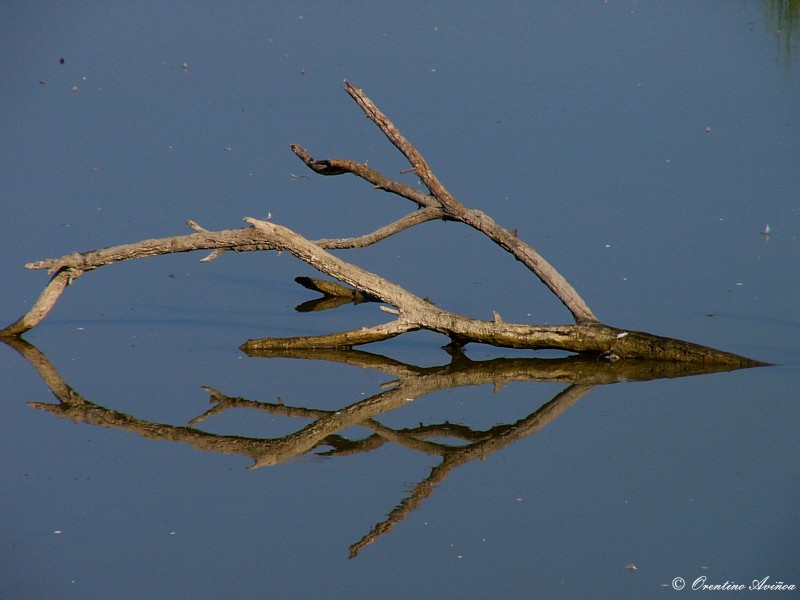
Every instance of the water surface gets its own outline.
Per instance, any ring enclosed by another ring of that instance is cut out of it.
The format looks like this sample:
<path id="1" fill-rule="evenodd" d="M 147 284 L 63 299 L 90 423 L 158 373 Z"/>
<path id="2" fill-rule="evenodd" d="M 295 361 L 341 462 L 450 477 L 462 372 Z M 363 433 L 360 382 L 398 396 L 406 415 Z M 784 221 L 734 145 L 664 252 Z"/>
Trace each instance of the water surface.
<path id="1" fill-rule="evenodd" d="M 414 208 L 351 177 L 308 177 L 288 145 L 300 142 L 316 156 L 356 159 L 414 185 L 405 162 L 342 91 L 345 78 L 362 88 L 418 146 L 455 197 L 520 233 L 568 278 L 604 322 L 710 345 L 781 365 L 731 373 L 595 386 L 559 405 L 571 390 L 566 382 L 509 381 L 441 388 L 375 418 L 394 431 L 438 426 L 432 442 L 469 443 L 443 434 L 518 425 L 552 402 L 562 411 L 545 425 L 477 459 L 455 465 L 423 495 L 418 485 L 441 471 L 442 456 L 393 441 L 339 456 L 319 456 L 332 446 L 254 470 L 252 458 L 163 439 L 183 429 L 145 436 L 141 429 L 79 424 L 26 403 L 58 403 L 33 365 L 11 348 L 0 347 L 0 391 L 4 399 L 0 592 L 13 598 L 275 598 L 318 597 L 388 598 L 653 597 L 677 577 L 746 583 L 767 577 L 800 585 L 797 561 L 800 458 L 797 448 L 800 313 L 798 61 L 759 2 L 651 3 L 614 2 L 573 5 L 369 6 L 206 4 L 183 6 L 6 4 L 0 11 L 2 213 L 0 314 L 5 325 L 31 306 L 47 278 L 22 268 L 26 261 L 187 231 L 187 218 L 211 229 L 239 228 L 243 216 L 267 216 L 311 238 L 364 234 Z M 207 417 L 195 429 L 222 436 L 279 439 L 309 424 L 313 411 L 334 412 L 384 391 L 396 374 L 334 361 L 249 358 L 237 349 L 248 337 L 310 335 L 382 322 L 388 317 L 371 304 L 301 315 L 293 307 L 314 297 L 291 280 L 314 271 L 288 256 L 231 254 L 205 265 L 194 255 L 165 257 L 104 268 L 76 281 L 42 325 L 27 335 L 67 386 L 99 408 L 88 413 L 183 428 L 210 408 L 208 386 L 227 396 L 311 410 L 296 418 L 240 406 Z M 539 282 L 478 234 L 454 223 L 430 223 L 369 249 L 340 254 L 456 312 L 521 322 L 564 323 L 570 316 Z M 420 332 L 366 349 L 413 368 L 447 366 L 446 339 Z M 466 352 L 473 361 L 556 356 L 473 347 Z M 350 441 L 366 440 L 375 430 L 361 426 L 338 431 Z M 352 547 L 377 527 L 380 532 L 351 559 Z M 384 532 L 379 527 L 395 509 L 404 516 Z"/>

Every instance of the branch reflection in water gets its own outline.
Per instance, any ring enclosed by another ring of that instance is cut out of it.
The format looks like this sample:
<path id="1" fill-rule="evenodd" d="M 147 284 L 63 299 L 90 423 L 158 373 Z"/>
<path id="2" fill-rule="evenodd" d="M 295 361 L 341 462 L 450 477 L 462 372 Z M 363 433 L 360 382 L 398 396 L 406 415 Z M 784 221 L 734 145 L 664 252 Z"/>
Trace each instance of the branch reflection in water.
<path id="1" fill-rule="evenodd" d="M 29 402 L 29 406 L 77 422 L 134 432 L 145 438 L 187 443 L 199 450 L 246 456 L 254 461 L 248 470 L 277 464 L 308 453 L 331 457 L 369 452 L 391 441 L 409 449 L 440 457 L 440 461 L 390 513 L 388 517 L 349 548 L 351 558 L 389 531 L 418 507 L 448 475 L 453 469 L 476 459 L 481 459 L 537 431 L 555 419 L 596 385 L 679 377 L 730 370 L 724 367 L 705 368 L 691 363 L 623 360 L 612 363 L 574 356 L 561 359 L 501 358 L 483 361 L 472 361 L 459 351 L 450 349 L 451 360 L 446 366 L 418 367 L 376 354 L 357 350 L 265 351 L 250 354 L 263 357 L 321 360 L 383 371 L 394 377 L 380 393 L 335 411 L 264 402 L 228 396 L 218 390 L 206 386 L 213 407 L 184 426 L 155 423 L 103 407 L 86 399 L 65 382 L 42 351 L 19 337 L 1 340 L 17 351 L 32 364 L 59 403 Z M 450 423 L 421 424 L 415 428 L 394 429 L 383 425 L 376 417 L 419 400 L 429 394 L 451 388 L 492 384 L 496 393 L 509 382 L 554 382 L 567 384 L 566 388 L 531 414 L 517 421 L 480 430 Z M 312 419 L 311 423 L 291 434 L 278 438 L 257 438 L 213 434 L 199 429 L 195 425 L 226 410 L 234 408 L 256 410 L 292 418 Z M 338 433 L 355 425 L 373 431 L 366 438 L 353 441 Z M 453 445 L 431 440 L 454 439 Z"/>

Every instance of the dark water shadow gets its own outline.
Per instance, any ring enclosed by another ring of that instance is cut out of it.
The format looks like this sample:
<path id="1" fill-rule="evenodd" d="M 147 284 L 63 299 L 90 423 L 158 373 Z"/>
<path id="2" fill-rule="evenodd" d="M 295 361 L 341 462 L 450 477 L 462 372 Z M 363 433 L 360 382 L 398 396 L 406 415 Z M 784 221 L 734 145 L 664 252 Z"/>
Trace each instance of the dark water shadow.
<path id="1" fill-rule="evenodd" d="M 439 457 L 440 461 L 382 521 L 349 548 L 350 557 L 356 557 L 362 549 L 384 535 L 416 509 L 453 470 L 462 465 L 489 455 L 535 433 L 555 419 L 598 385 L 681 377 L 733 370 L 725 367 L 705 368 L 694 364 L 653 361 L 601 361 L 574 356 L 556 359 L 528 358 L 500 358 L 474 362 L 459 352 L 451 352 L 451 362 L 442 366 L 420 367 L 368 352 L 352 350 L 274 351 L 259 354 L 264 357 L 327 361 L 383 371 L 394 377 L 379 393 L 338 410 L 328 410 L 259 401 L 229 396 L 211 387 L 204 387 L 210 394 L 211 409 L 191 420 L 188 426 L 176 426 L 143 420 L 89 401 L 67 384 L 43 352 L 20 337 L 1 340 L 31 363 L 56 398 L 58 403 L 28 402 L 29 406 L 73 421 L 132 432 L 149 439 L 186 443 L 199 450 L 245 456 L 253 460 L 252 469 L 278 464 L 308 454 L 333 457 L 369 452 L 391 442 L 408 449 Z M 411 403 L 427 395 L 451 388 L 492 384 L 496 393 L 510 382 L 562 382 L 568 386 L 532 413 L 516 421 L 481 430 L 447 422 L 422 424 L 417 427 L 396 429 L 384 425 L 375 417 Z M 198 429 L 196 425 L 229 409 L 245 409 L 313 421 L 293 433 L 277 438 L 260 438 L 214 434 Z M 353 440 L 340 435 L 340 431 L 357 425 L 371 431 L 364 439 Z M 433 439 L 454 441 L 450 445 Z"/>

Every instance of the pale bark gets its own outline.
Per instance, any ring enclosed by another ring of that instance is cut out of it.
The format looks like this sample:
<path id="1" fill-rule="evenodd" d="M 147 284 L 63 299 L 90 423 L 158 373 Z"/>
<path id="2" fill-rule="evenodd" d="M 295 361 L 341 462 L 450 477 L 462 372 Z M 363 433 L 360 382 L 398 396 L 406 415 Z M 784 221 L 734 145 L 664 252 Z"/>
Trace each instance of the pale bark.
<path id="1" fill-rule="evenodd" d="M 513 231 L 503 228 L 482 211 L 466 208 L 453 197 L 435 175 L 423 157 L 363 92 L 346 82 L 346 91 L 408 160 L 413 170 L 428 190 L 427 194 L 400 182 L 391 180 L 365 164 L 343 159 L 315 160 L 303 147 L 293 143 L 292 150 L 313 172 L 329 176 L 349 173 L 416 204 L 415 211 L 368 234 L 353 238 L 310 240 L 272 221 L 247 217 L 250 228 L 212 232 L 189 220 L 193 234 L 140 242 L 26 264 L 29 269 L 46 269 L 54 276 L 31 311 L 0 332 L 0 337 L 18 336 L 35 326 L 45 317 L 65 288 L 83 273 L 114 262 L 180 252 L 212 250 L 201 262 L 210 262 L 226 251 L 287 251 L 327 275 L 351 286 L 353 290 L 317 279 L 309 286 L 336 300 L 327 306 L 337 306 L 349 293 L 353 301 L 380 301 L 387 305 L 380 307 L 397 318 L 377 326 L 311 337 L 251 339 L 241 349 L 252 354 L 291 349 L 344 348 L 384 340 L 413 330 L 426 329 L 446 335 L 455 348 L 470 343 L 483 343 L 501 347 L 527 349 L 554 349 L 593 355 L 612 361 L 623 358 L 680 361 L 745 367 L 763 364 L 740 356 L 683 341 L 609 326 L 600 322 L 582 298 L 561 274 Z M 448 312 L 392 282 L 330 254 L 327 250 L 369 246 L 414 226 L 435 219 L 462 222 L 486 235 L 531 270 L 571 312 L 575 324 L 551 326 L 507 323 L 495 312 L 492 322 Z"/>

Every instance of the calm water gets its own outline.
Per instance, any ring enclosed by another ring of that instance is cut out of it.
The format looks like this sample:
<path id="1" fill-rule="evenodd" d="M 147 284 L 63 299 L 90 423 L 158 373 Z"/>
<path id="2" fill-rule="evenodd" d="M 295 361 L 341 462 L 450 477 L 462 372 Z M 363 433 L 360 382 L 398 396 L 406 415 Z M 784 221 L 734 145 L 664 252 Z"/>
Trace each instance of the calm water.
<path id="1" fill-rule="evenodd" d="M 373 346 L 360 361 L 247 358 L 237 347 L 249 337 L 316 334 L 382 322 L 387 316 L 370 304 L 299 314 L 293 307 L 314 297 L 291 280 L 315 272 L 287 255 L 227 255 L 203 265 L 199 255 L 172 256 L 103 268 L 76 281 L 42 325 L 25 336 L 35 349 L 0 347 L 1 441 L 0 596 L 14 598 L 528 598 L 642 598 L 670 592 L 673 578 L 749 584 L 764 578 L 800 585 L 800 453 L 797 446 L 800 375 L 800 141 L 798 50 L 760 1 L 684 4 L 627 2 L 428 6 L 289 4 L 256 8 L 249 3 L 157 6 L 4 4 L 0 11 L 1 320 L 7 325 L 32 304 L 47 279 L 23 263 L 80 250 L 187 232 L 187 218 L 211 229 L 239 228 L 243 216 L 267 216 L 312 238 L 356 235 L 387 223 L 414 208 L 351 177 L 309 179 L 288 145 L 301 142 L 314 156 L 354 158 L 413 185 L 407 166 L 343 91 L 343 78 L 362 88 L 418 146 L 454 196 L 513 228 L 563 272 L 604 322 L 711 345 L 780 365 L 741 372 L 589 387 L 543 380 L 539 363 L 512 378 L 513 362 L 450 376 L 448 385 L 424 385 L 408 372 L 444 376 L 449 359 L 440 337 L 422 332 Z M 521 322 L 568 322 L 566 310 L 514 261 L 472 231 L 454 224 L 430 223 L 381 244 L 343 256 L 457 312 Z M 246 469 L 282 450 L 266 440 L 291 435 L 318 417 L 339 424 L 314 452 L 278 454 L 275 466 Z M 68 385 L 87 409 L 58 417 L 46 409 L 59 385 Z M 388 410 L 354 427 L 344 407 L 378 395 Z M 466 352 L 473 361 L 557 356 L 473 347 Z M 211 408 L 208 388 L 245 401 L 188 425 Z M 415 400 L 407 403 L 385 385 L 398 378 Z"/>

